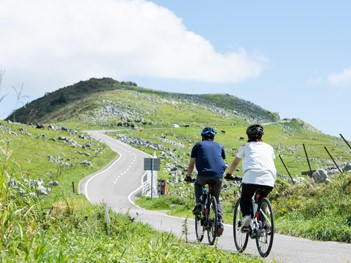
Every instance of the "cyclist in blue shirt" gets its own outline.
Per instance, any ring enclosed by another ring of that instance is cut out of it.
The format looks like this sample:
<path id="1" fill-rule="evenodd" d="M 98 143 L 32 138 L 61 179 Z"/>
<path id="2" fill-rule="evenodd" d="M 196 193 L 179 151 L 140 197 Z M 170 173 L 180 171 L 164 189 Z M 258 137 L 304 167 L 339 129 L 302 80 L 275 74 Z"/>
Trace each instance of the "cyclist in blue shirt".
<path id="1" fill-rule="evenodd" d="M 214 140 L 216 133 L 212 128 L 206 127 L 201 131 L 202 141 L 195 144 L 191 152 L 191 158 L 188 167 L 185 181 L 191 181 L 191 175 L 195 166 L 198 173 L 194 188 L 196 200 L 196 205 L 193 210 L 193 214 L 201 214 L 201 202 L 200 198 L 202 194 L 202 187 L 207 184 L 211 184 L 212 188 L 211 187 L 212 194 L 216 199 L 218 206 L 218 231 L 217 235 L 220 236 L 223 232 L 224 227 L 222 221 L 222 206 L 219 197 L 223 179 L 223 175 L 226 168 L 225 159 L 226 158 L 223 146 L 216 142 Z"/>

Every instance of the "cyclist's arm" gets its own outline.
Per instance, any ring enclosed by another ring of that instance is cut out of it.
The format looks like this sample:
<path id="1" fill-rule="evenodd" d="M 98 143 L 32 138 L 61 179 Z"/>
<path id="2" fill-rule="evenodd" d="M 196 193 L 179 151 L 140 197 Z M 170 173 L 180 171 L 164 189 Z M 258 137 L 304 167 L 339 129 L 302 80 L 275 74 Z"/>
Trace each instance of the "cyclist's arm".
<path id="1" fill-rule="evenodd" d="M 191 177 L 191 175 L 194 169 L 195 165 L 195 158 L 191 158 L 188 166 L 186 175 L 187 177 Z"/>
<path id="2" fill-rule="evenodd" d="M 231 164 L 228 171 L 228 174 L 232 175 L 234 171 L 235 171 L 241 160 L 241 158 L 235 157 L 235 158 Z"/>

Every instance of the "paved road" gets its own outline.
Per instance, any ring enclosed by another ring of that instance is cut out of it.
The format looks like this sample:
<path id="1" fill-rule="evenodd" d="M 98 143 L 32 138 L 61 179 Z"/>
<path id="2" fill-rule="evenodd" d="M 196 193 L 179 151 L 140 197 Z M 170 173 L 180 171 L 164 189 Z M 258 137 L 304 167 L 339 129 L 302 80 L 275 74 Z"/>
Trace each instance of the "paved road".
<path id="1" fill-rule="evenodd" d="M 123 143 L 104 134 L 103 131 L 89 131 L 90 136 L 105 143 L 111 147 L 111 149 L 119 153 L 119 157 L 102 170 L 83 179 L 79 186 L 80 192 L 84 194 L 91 203 L 105 203 L 112 208 L 115 212 L 127 213 L 138 220 L 151 225 L 158 230 L 163 231 L 171 232 L 178 236 L 185 238 L 182 234 L 182 229 L 185 219 L 166 215 L 161 211 L 156 212 L 143 209 L 135 205 L 134 201 L 141 188 L 141 184 L 144 173 L 144 158 L 149 158 L 150 156 Z M 332 242 L 321 242 L 276 234 L 273 246 L 271 253 L 265 261 L 270 262 L 276 261 L 286 263 L 312 263 L 316 262 L 321 263 L 339 263 L 351 262 L 351 244 Z M 218 247 L 228 251 L 236 252 L 233 241 L 232 234 L 232 226 L 226 223 L 224 234 L 218 240 Z M 253 255 L 259 256 L 255 244 L 255 240 L 250 240 L 245 253 Z M 188 242 L 195 242 L 194 222 L 189 218 L 189 233 L 187 237 Z"/>

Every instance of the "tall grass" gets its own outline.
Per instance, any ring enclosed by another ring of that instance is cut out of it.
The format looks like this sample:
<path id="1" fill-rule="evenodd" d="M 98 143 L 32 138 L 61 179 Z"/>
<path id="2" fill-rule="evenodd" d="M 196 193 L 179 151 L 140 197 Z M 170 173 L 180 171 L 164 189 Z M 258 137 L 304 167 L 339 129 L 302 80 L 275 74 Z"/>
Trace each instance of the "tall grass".
<path id="1" fill-rule="evenodd" d="M 279 231 L 283 233 L 295 236 L 300 236 L 313 239 L 327 241 L 337 241 L 351 243 L 351 173 L 334 175 L 332 179 L 332 183 L 328 185 L 323 184 L 319 185 L 302 184 L 289 187 L 290 188 L 281 189 L 280 196 L 275 195 L 273 198 L 273 206 L 278 224 Z"/>

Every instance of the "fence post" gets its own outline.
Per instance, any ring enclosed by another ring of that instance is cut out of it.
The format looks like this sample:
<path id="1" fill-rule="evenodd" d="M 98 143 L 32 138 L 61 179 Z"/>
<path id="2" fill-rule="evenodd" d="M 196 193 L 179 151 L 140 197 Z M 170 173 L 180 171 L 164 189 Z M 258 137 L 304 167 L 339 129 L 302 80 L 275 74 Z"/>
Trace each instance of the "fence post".
<path id="1" fill-rule="evenodd" d="M 341 133 L 340 135 L 341 137 L 351 150 L 351 147 L 349 143 L 347 141 L 342 135 Z"/>
<path id="2" fill-rule="evenodd" d="M 340 169 L 335 161 L 329 152 L 327 148 L 328 147 L 324 147 L 330 157 L 339 171 L 341 173 L 342 173 L 341 169 Z"/>
<path id="3" fill-rule="evenodd" d="M 279 157 L 281 161 L 283 164 L 283 165 L 285 168 L 293 184 L 295 183 L 290 173 L 283 160 L 281 156 L 279 154 Z"/>
<path id="4" fill-rule="evenodd" d="M 309 160 L 306 149 L 304 143 L 303 146 L 305 154 L 308 164 L 310 172 L 310 176 L 312 176 L 312 171 Z"/>

